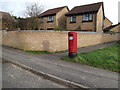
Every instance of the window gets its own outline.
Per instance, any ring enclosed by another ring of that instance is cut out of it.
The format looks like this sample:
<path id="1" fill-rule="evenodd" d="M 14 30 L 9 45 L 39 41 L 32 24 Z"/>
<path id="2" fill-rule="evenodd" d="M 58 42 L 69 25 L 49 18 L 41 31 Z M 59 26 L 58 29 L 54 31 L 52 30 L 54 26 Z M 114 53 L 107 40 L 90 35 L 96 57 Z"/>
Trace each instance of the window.
<path id="1" fill-rule="evenodd" d="M 53 22 L 53 16 L 48 16 L 48 22 Z"/>
<path id="2" fill-rule="evenodd" d="M 70 18 L 70 22 L 73 23 L 77 22 L 76 21 L 76 16 L 71 16 Z"/>
<path id="3" fill-rule="evenodd" d="M 43 18 L 40 18 L 40 23 L 43 23 Z"/>
<path id="4" fill-rule="evenodd" d="M 92 21 L 92 14 L 84 14 L 82 17 L 82 21 Z"/>

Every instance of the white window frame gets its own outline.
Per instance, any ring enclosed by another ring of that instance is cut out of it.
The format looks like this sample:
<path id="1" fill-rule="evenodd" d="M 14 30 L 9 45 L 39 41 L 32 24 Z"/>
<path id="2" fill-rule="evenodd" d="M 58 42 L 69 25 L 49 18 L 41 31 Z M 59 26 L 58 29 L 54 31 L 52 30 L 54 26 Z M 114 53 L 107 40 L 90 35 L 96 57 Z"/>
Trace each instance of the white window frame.
<path id="1" fill-rule="evenodd" d="M 76 16 L 70 16 L 70 22 L 76 22 Z"/>
<path id="2" fill-rule="evenodd" d="M 54 21 L 54 17 L 52 16 L 48 16 L 48 22 L 53 22 Z"/>
<path id="3" fill-rule="evenodd" d="M 93 14 L 83 14 L 82 17 L 82 21 L 92 21 L 93 17 Z"/>

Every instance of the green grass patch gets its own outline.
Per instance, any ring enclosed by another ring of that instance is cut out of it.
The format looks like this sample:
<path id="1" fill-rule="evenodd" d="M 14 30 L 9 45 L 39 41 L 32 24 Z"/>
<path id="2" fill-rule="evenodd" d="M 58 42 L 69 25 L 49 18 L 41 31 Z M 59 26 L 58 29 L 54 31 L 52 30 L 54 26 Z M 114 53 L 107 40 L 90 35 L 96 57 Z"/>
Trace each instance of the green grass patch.
<path id="1" fill-rule="evenodd" d="M 38 51 L 28 50 L 24 50 L 27 52 L 35 54 L 47 54 L 51 52 L 43 51 Z"/>
<path id="2" fill-rule="evenodd" d="M 45 51 L 41 51 L 29 50 L 24 50 L 27 52 L 35 54 L 48 54 L 61 53 L 66 51 L 61 51 L 51 52 Z"/>
<path id="3" fill-rule="evenodd" d="M 88 65 L 96 67 L 105 69 L 117 72 L 119 72 L 120 66 L 118 63 L 119 61 L 120 63 L 120 60 L 118 58 L 118 49 L 120 46 L 120 44 L 116 44 L 112 46 L 106 48 L 100 49 L 86 53 L 82 53 L 80 54 L 79 52 L 76 58 L 71 59 L 67 56 L 65 56 L 61 59 L 64 60 L 73 62 L 77 62 L 79 63 Z"/>

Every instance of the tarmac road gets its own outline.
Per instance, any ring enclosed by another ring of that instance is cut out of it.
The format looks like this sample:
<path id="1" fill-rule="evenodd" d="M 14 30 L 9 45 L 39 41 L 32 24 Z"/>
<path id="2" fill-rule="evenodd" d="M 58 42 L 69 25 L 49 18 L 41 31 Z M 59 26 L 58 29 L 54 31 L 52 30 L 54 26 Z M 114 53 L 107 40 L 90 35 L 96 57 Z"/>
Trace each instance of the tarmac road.
<path id="1" fill-rule="evenodd" d="M 21 68 L 17 66 L 10 63 L 3 63 L 2 67 L 3 71 L 2 75 L 3 77 L 3 81 L 2 79 L 3 85 L 2 83 L 4 89 L 5 88 L 64 88 L 66 87 L 57 84 L 53 82 L 48 80 L 36 75 L 31 73 L 31 72 L 24 70 Z"/>
<path id="2" fill-rule="evenodd" d="M 109 71 L 108 70 L 100 69 L 93 67 L 85 65 L 70 62 L 62 61 L 60 58 L 65 55 L 67 55 L 67 52 L 51 54 L 35 54 L 27 53 L 21 50 L 16 49 L 4 46 L 3 45 L 2 52 L 3 50 L 2 56 L 5 60 L 16 63 L 18 66 L 18 64 L 22 66 L 22 67 L 24 66 L 33 70 L 34 71 L 44 72 L 44 74 L 49 75 L 51 75 L 71 82 L 71 81 L 78 84 L 83 87 L 98 88 L 118 88 L 118 73 Z M 86 52 L 105 47 L 114 45 L 114 44 L 118 42 L 111 42 L 113 43 L 109 43 L 98 45 L 82 48 L 81 47 L 80 53 L 82 52 Z"/>

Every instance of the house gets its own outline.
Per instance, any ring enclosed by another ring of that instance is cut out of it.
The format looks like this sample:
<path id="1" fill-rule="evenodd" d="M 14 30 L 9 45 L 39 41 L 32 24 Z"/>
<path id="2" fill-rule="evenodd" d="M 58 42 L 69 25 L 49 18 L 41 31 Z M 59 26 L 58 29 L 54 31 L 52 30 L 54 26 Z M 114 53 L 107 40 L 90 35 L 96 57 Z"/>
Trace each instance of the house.
<path id="1" fill-rule="evenodd" d="M 66 26 L 66 19 L 65 14 L 68 13 L 69 10 L 67 6 L 62 6 L 64 7 L 61 7 L 50 9 L 44 12 L 39 15 L 40 22 L 39 29 L 44 30 L 42 29 L 47 30 L 52 30 L 58 27 L 65 28 Z"/>
<path id="2" fill-rule="evenodd" d="M 104 23 L 104 28 L 106 28 L 110 26 L 112 26 L 113 23 L 106 17 L 105 16 Z"/>
<path id="3" fill-rule="evenodd" d="M 0 30 L 10 30 L 14 28 L 15 19 L 9 14 L 10 13 L 0 11 Z"/>
<path id="4" fill-rule="evenodd" d="M 120 32 L 120 23 L 114 25 L 112 25 L 108 27 L 103 29 L 104 32 L 110 32 L 108 31 L 116 32 Z"/>
<path id="5" fill-rule="evenodd" d="M 67 29 L 72 30 L 88 31 L 97 32 L 102 32 L 102 31 L 104 27 L 104 24 L 106 28 L 108 26 L 112 23 L 106 18 L 105 19 L 104 8 L 103 2 L 99 2 L 97 3 L 90 4 L 86 5 L 78 6 L 75 7 L 66 14 L 67 22 Z"/>

